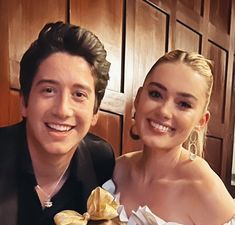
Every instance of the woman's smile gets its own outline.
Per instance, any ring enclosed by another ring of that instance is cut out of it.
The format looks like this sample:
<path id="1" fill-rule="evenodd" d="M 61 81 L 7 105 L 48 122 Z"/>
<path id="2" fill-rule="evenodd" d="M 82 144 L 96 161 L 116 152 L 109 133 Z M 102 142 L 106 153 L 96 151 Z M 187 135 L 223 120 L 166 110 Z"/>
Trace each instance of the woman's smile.
<path id="1" fill-rule="evenodd" d="M 154 130 L 163 134 L 168 133 L 173 131 L 174 129 L 167 125 L 165 125 L 162 123 L 156 122 L 152 120 L 149 120 L 149 122 L 152 128 L 154 128 Z"/>

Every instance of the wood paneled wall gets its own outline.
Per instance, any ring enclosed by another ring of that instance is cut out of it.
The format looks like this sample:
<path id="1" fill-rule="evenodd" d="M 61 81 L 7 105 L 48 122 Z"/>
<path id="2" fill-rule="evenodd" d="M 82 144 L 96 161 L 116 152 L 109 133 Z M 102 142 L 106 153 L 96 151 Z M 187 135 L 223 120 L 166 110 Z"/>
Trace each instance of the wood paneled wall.
<path id="1" fill-rule="evenodd" d="M 213 60 L 215 67 L 214 71 L 215 82 L 210 109 L 212 116 L 209 126 L 206 153 L 206 158 L 212 167 L 224 181 L 231 192 L 234 191 L 230 184 L 234 118 L 234 107 L 232 100 L 234 94 L 233 87 L 233 80 L 235 56 L 235 0 L 117 0 L 99 0 L 95 1 L 89 0 L 42 0 L 38 2 L 27 0 L 10 0 L 6 2 L 0 2 L 1 39 L 0 44 L 1 55 L 0 68 L 0 126 L 14 123 L 20 120 L 19 86 L 18 81 L 19 62 L 23 53 L 35 38 L 41 28 L 46 22 L 60 20 L 65 21 L 85 27 L 95 32 L 104 44 L 108 52 L 108 58 L 111 62 L 110 80 L 101 109 L 97 126 L 92 128 L 93 132 L 99 134 L 111 143 L 114 147 L 116 156 L 131 151 L 141 149 L 141 143 L 132 140 L 129 135 L 129 130 L 133 121 L 134 108 L 133 103 L 138 87 L 142 85 L 143 79 L 154 62 L 167 51 L 178 48 L 190 51 L 196 51 L 203 54 Z"/>

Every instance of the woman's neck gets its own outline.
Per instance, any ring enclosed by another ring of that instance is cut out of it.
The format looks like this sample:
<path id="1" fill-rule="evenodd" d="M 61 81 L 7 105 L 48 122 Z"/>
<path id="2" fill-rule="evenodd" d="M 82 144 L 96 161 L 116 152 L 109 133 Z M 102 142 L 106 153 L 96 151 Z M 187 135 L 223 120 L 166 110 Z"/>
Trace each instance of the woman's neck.
<path id="1" fill-rule="evenodd" d="M 170 177 L 175 171 L 175 169 L 179 163 L 181 159 L 181 156 L 183 149 L 182 147 L 178 147 L 173 149 L 168 150 L 166 149 L 162 150 L 152 149 L 145 147 L 139 159 L 136 164 L 138 176 L 141 177 L 142 175 L 142 179 L 148 181 L 159 179 L 162 179 Z"/>

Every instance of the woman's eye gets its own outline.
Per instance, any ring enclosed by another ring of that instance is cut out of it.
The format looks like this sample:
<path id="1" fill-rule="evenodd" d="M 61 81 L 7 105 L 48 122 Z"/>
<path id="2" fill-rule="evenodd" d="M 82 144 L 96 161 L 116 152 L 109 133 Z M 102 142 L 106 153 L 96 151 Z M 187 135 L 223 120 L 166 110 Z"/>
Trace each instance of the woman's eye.
<path id="1" fill-rule="evenodd" d="M 149 91 L 149 96 L 153 97 L 154 98 L 161 98 L 162 97 L 160 93 L 161 92 L 155 91 Z"/>
<path id="2" fill-rule="evenodd" d="M 180 102 L 179 105 L 181 108 L 192 108 L 192 105 L 190 103 L 186 102 Z"/>

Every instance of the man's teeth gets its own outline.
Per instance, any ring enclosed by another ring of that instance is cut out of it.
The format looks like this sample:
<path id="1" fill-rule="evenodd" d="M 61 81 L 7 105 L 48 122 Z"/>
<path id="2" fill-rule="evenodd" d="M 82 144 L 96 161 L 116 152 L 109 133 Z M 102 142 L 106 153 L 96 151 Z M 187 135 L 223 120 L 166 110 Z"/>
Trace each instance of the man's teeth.
<path id="1" fill-rule="evenodd" d="M 46 124 L 49 125 L 47 126 L 55 130 L 63 132 L 64 131 L 68 131 L 73 127 L 71 126 L 64 125 L 54 124 L 48 124 L 50 123 Z"/>
<path id="2" fill-rule="evenodd" d="M 166 126 L 156 123 L 152 121 L 150 122 L 152 126 L 156 129 L 160 130 L 162 132 L 166 132 L 170 131 L 170 128 Z"/>

